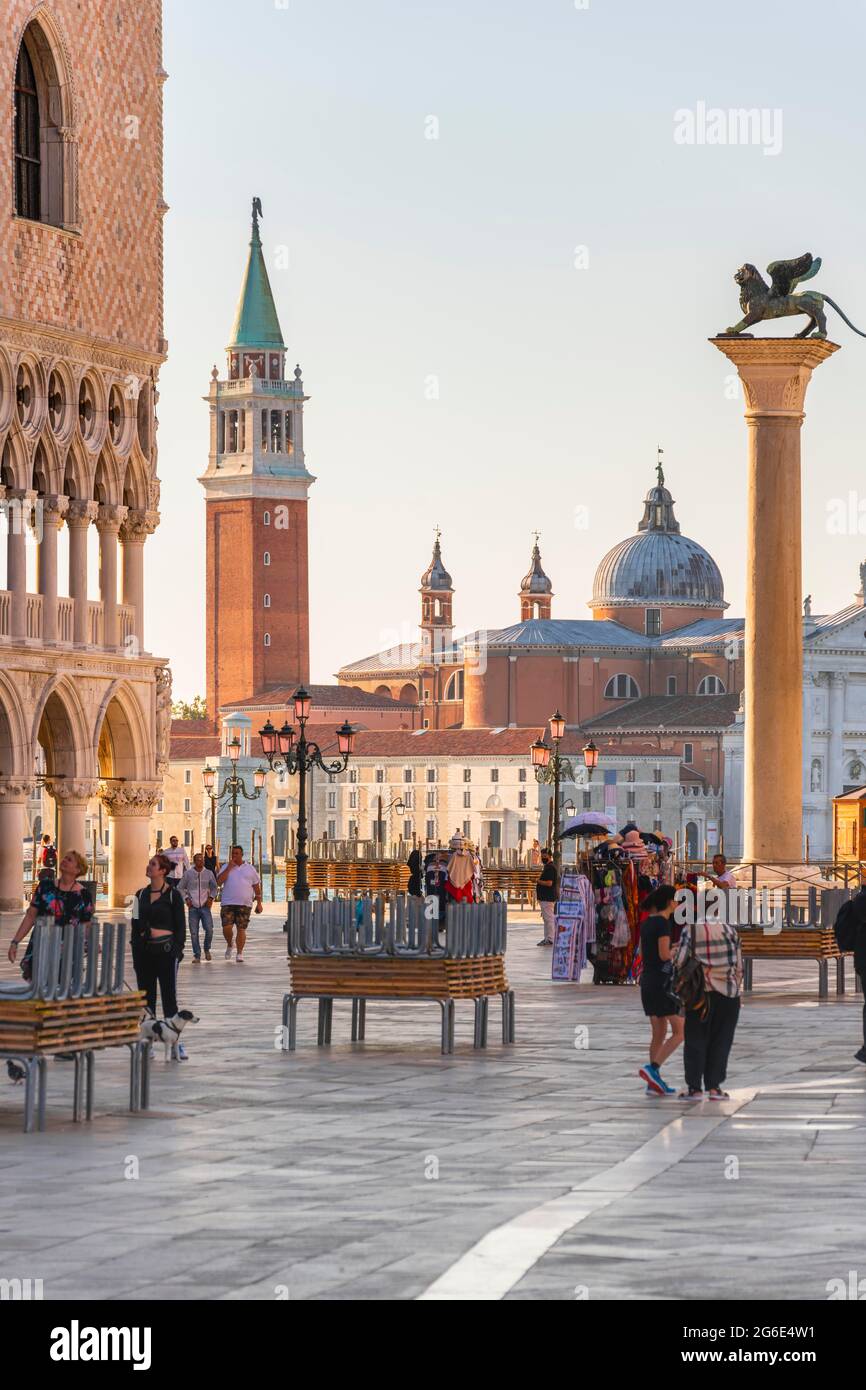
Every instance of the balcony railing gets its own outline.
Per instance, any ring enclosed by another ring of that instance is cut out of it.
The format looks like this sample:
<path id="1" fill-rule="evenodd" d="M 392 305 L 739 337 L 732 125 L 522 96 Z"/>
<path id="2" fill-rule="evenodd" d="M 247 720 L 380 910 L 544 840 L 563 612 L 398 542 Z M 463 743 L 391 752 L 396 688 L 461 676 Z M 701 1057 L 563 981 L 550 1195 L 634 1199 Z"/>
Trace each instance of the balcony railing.
<path id="1" fill-rule="evenodd" d="M 26 594 L 25 639 L 29 643 L 42 641 L 44 596 L 40 594 Z M 60 596 L 57 601 L 57 647 L 71 647 L 73 642 L 74 603 L 70 597 Z M 87 639 L 90 646 L 99 647 L 103 645 L 104 622 L 103 603 L 89 600 L 87 607 Z M 135 631 L 135 611 L 133 606 L 118 604 L 118 643 L 122 648 Z M 0 590 L 0 639 L 10 640 L 12 596 L 9 590 Z"/>

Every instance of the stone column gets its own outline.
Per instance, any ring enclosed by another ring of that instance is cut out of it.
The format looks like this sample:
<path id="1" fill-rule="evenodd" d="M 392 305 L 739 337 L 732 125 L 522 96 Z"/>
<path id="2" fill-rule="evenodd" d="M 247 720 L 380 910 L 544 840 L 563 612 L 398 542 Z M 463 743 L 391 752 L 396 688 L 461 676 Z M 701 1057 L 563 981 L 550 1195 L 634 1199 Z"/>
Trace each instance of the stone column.
<path id="1" fill-rule="evenodd" d="M 38 569 L 38 589 L 42 597 L 42 640 L 44 644 L 56 644 L 58 636 L 58 586 L 57 563 L 57 535 L 68 509 L 68 498 L 61 496 L 50 496 L 37 500 L 36 522 Z"/>
<path id="2" fill-rule="evenodd" d="M 158 512 L 130 510 L 120 528 L 119 535 L 122 551 L 122 602 L 134 609 L 134 631 L 137 647 L 137 654 L 144 650 L 143 622 L 144 618 L 144 575 L 143 554 L 145 541 L 155 530 L 159 520 Z"/>
<path id="3" fill-rule="evenodd" d="M 6 495 L 7 517 L 7 588 L 10 592 L 10 637 L 15 641 L 23 642 L 26 638 L 27 590 L 26 583 L 26 550 L 27 530 L 31 520 L 34 493 L 17 489 L 8 489 Z"/>
<path id="4" fill-rule="evenodd" d="M 744 392 L 749 441 L 748 474 L 745 651 L 744 859 L 768 863 L 802 861 L 802 694 L 801 497 L 800 438 L 805 394 L 813 369 L 838 349 L 837 345 L 818 338 L 767 339 L 720 337 L 711 340 L 738 369 Z"/>
<path id="5" fill-rule="evenodd" d="M 69 532 L 69 594 L 73 601 L 73 641 L 75 646 L 88 646 L 89 642 L 87 568 L 88 533 L 91 522 L 95 520 L 98 508 L 95 502 L 74 499 L 69 502 L 66 519 Z"/>
<path id="6" fill-rule="evenodd" d="M 829 673 L 829 739 L 828 762 L 826 791 L 829 798 L 840 795 L 843 789 L 843 753 L 845 692 L 847 673 L 839 669 Z"/>
<path id="7" fill-rule="evenodd" d="M 113 650 L 119 646 L 120 637 L 119 628 L 117 567 L 118 534 L 128 510 L 120 505 L 99 505 L 96 523 L 99 536 L 100 549 L 99 572 L 100 594 L 103 607 L 103 647 Z"/>
<path id="8" fill-rule="evenodd" d="M 109 907 L 123 907 L 142 885 L 149 854 L 150 820 L 155 805 L 161 793 L 160 784 L 156 782 L 136 783 L 104 783 L 100 789 L 100 798 L 109 815 Z"/>
<path id="9" fill-rule="evenodd" d="M 25 806 L 34 789 L 34 783 L 25 779 L 1 777 L 0 782 L 0 911 L 22 911 L 24 876 L 23 843 L 25 828 Z"/>
<path id="10" fill-rule="evenodd" d="M 56 777 L 46 780 L 46 789 L 57 804 L 59 813 L 58 840 L 58 857 L 73 849 L 87 856 L 90 849 L 86 835 L 85 822 L 89 801 L 96 795 L 98 784 L 97 780 L 85 778 L 65 778 Z"/>

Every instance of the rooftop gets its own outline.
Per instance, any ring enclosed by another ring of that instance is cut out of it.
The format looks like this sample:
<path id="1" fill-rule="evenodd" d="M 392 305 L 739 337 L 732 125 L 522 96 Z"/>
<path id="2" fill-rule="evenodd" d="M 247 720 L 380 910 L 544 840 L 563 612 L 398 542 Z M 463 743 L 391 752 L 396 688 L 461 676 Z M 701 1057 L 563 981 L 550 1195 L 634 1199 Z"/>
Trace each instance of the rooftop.
<path id="1" fill-rule="evenodd" d="M 689 695 L 670 696 L 660 695 L 642 697 L 628 702 L 609 712 L 584 722 L 581 727 L 587 731 L 655 732 L 660 729 L 679 732 L 715 731 L 733 724 L 740 700 L 739 693 L 709 696 Z"/>

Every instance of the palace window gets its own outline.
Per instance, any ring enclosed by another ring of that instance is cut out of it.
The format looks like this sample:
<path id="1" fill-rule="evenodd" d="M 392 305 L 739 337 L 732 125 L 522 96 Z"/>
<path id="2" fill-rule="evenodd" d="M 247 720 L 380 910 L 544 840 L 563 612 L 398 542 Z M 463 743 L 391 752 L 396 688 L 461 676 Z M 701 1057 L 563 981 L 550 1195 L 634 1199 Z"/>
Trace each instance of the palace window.
<path id="1" fill-rule="evenodd" d="M 518 841 L 522 842 L 526 840 L 527 836 L 527 822 L 524 820 L 519 820 L 517 828 L 518 830 Z"/>
<path id="2" fill-rule="evenodd" d="M 76 149 L 73 139 L 72 88 L 59 66 L 46 28 L 35 19 L 25 31 L 19 50 L 14 81 L 14 195 L 16 216 L 61 227 L 73 227 L 77 220 L 75 179 Z"/>
<path id="3" fill-rule="evenodd" d="M 661 627 L 661 616 L 660 609 L 654 608 L 649 608 L 645 610 L 645 635 L 652 637 L 660 635 Z"/>
<path id="4" fill-rule="evenodd" d="M 264 637 L 264 647 L 270 647 L 271 643 L 271 637 L 269 632 L 265 632 Z"/>
<path id="5" fill-rule="evenodd" d="M 328 821 L 328 827 L 327 836 L 330 841 L 336 839 L 336 822 L 333 818 Z"/>
<path id="6" fill-rule="evenodd" d="M 436 823 L 434 819 L 428 819 L 426 823 L 426 838 L 431 841 L 436 839 Z"/>
<path id="7" fill-rule="evenodd" d="M 667 676 L 667 696 L 675 696 L 677 693 L 677 676 Z"/>
<path id="8" fill-rule="evenodd" d="M 263 513 L 263 526 L 269 526 L 271 522 L 271 517 L 269 511 L 265 510 Z"/>
<path id="9" fill-rule="evenodd" d="M 266 567 L 270 566 L 271 560 L 270 552 L 265 551 L 263 557 L 263 565 Z"/>
<path id="10" fill-rule="evenodd" d="M 627 674 L 619 673 L 609 679 L 604 689 L 604 699 L 632 699 L 639 698 L 640 691 L 633 677 Z"/>
<path id="11" fill-rule="evenodd" d="M 661 808 L 662 804 L 662 795 L 661 791 L 656 791 L 654 794 L 654 807 L 657 809 Z"/>
<path id="12" fill-rule="evenodd" d="M 591 790 L 584 790 L 582 794 L 583 809 L 591 809 Z"/>
<path id="13" fill-rule="evenodd" d="M 426 802 L 427 809 L 436 809 L 436 794 L 435 790 L 427 791 Z"/>
<path id="14" fill-rule="evenodd" d="M 692 743 L 685 743 L 683 749 L 683 762 L 688 765 L 693 764 L 694 758 L 694 748 Z"/>
<path id="15" fill-rule="evenodd" d="M 16 210 L 19 216 L 40 221 L 41 197 L 40 118 L 38 94 L 34 70 L 26 44 L 22 41 L 15 77 L 15 170 Z"/>
<path id="16" fill-rule="evenodd" d="M 263 607 L 267 609 L 271 608 L 271 599 L 270 594 L 266 593 L 263 596 Z"/>
<path id="17" fill-rule="evenodd" d="M 636 805 L 636 793 L 633 789 L 629 789 L 627 792 L 626 804 L 628 809 L 633 809 Z"/>
<path id="18" fill-rule="evenodd" d="M 703 696 L 720 695 L 726 693 L 725 686 L 718 676 L 712 675 L 704 677 L 700 682 L 697 689 L 697 694 Z"/>
<path id="19" fill-rule="evenodd" d="M 412 767 L 406 767 L 403 771 L 403 779 L 404 783 L 412 783 L 414 775 Z"/>
<path id="20" fill-rule="evenodd" d="M 184 781 L 186 785 L 190 785 L 192 780 L 192 776 L 191 769 L 186 769 L 184 775 Z"/>

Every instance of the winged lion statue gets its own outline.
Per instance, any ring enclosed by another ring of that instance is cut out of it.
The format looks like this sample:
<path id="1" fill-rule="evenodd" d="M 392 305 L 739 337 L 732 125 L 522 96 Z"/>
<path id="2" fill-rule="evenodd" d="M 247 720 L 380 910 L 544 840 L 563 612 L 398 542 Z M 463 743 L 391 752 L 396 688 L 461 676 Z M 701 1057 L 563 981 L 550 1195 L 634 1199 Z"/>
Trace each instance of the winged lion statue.
<path id="1" fill-rule="evenodd" d="M 841 308 L 830 296 L 813 291 L 792 293 L 798 284 L 815 276 L 821 267 L 821 259 L 806 253 L 792 260 L 772 262 L 766 269 L 772 283 L 768 284 L 754 265 L 746 263 L 737 270 L 733 278 L 740 287 L 740 306 L 744 315 L 740 322 L 722 331 L 718 336 L 755 336 L 744 331 L 748 328 L 765 320 L 806 314 L 808 323 L 796 336 L 802 338 L 811 336 L 824 339 L 827 335 L 825 304 L 832 306 L 850 328 L 861 337 L 866 335 L 854 325 Z"/>

